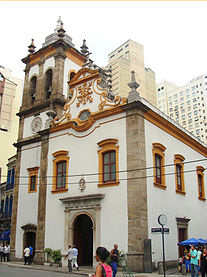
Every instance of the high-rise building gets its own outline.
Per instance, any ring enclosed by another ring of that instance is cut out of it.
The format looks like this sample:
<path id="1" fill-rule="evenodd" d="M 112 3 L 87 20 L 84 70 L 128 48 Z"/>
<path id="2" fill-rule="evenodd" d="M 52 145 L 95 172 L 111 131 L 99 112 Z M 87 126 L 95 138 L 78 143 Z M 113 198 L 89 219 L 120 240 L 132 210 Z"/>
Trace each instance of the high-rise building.
<path id="1" fill-rule="evenodd" d="M 165 81 L 160 82 L 157 86 L 157 100 L 157 104 L 159 109 L 166 114 L 171 118 L 189 131 L 206 144 L 207 144 L 207 73 L 193 79 L 187 84 L 185 86 L 179 87 L 169 82 Z"/>
<path id="2" fill-rule="evenodd" d="M 8 158 L 16 154 L 16 149 L 12 144 L 17 140 L 19 123 L 19 119 L 16 115 L 19 109 L 21 100 L 22 90 L 22 80 L 19 79 L 12 76 L 12 72 L 10 70 L 0 66 L 0 132 L 1 150 L 0 169 L 2 178 L 1 179 L 2 183 L 6 180 L 7 170 L 6 163 L 7 165 Z"/>
<path id="3" fill-rule="evenodd" d="M 124 97 L 128 96 L 128 87 L 127 85 L 130 80 L 130 72 L 135 70 L 136 79 L 140 86 L 138 90 L 139 90 L 140 96 L 144 98 L 156 107 L 156 87 L 155 76 L 154 72 L 150 69 L 144 67 L 144 57 L 143 46 L 131 40 L 128 40 L 123 44 L 113 51 L 108 55 L 108 66 L 106 67 L 111 67 L 112 73 L 112 86 L 111 90 L 115 95 L 118 94 Z"/>

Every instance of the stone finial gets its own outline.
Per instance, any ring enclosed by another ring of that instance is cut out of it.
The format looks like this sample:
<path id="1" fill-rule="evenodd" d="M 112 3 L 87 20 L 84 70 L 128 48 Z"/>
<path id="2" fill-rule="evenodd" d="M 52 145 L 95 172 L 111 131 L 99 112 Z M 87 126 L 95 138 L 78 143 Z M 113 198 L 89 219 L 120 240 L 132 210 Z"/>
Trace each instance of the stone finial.
<path id="1" fill-rule="evenodd" d="M 35 52 L 35 48 L 36 48 L 34 44 L 34 39 L 31 39 L 31 43 L 28 47 L 28 52 L 31 54 Z"/>
<path id="2" fill-rule="evenodd" d="M 57 32 L 61 27 L 62 19 L 61 21 L 61 17 L 60 15 L 57 21 L 57 25 L 55 29 L 54 28 L 54 32 Z"/>
<path id="3" fill-rule="evenodd" d="M 128 85 L 131 89 L 130 93 L 129 91 L 128 99 L 127 97 L 128 103 L 129 103 L 133 102 L 138 101 L 140 100 L 140 96 L 138 91 L 137 90 L 138 86 L 139 88 L 139 84 L 136 82 L 135 77 L 135 72 L 133 71 L 131 71 L 131 80 L 128 84 Z"/>
<path id="4" fill-rule="evenodd" d="M 61 21 L 60 27 L 57 31 L 58 35 L 58 37 L 63 38 L 65 36 L 65 32 L 66 32 L 63 27 L 63 23 Z"/>
<path id="5" fill-rule="evenodd" d="M 81 52 L 84 56 L 88 54 L 89 53 L 88 48 L 86 45 L 86 41 L 87 40 L 83 39 L 83 45 L 79 48 L 81 48 Z"/>

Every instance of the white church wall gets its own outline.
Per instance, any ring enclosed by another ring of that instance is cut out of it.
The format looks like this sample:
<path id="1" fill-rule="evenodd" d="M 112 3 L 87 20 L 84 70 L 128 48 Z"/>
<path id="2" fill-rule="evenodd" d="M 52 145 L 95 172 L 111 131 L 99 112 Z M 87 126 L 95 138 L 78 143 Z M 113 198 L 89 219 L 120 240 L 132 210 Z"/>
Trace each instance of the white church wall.
<path id="1" fill-rule="evenodd" d="M 29 174 L 27 168 L 38 167 L 40 166 L 40 160 L 41 148 L 39 143 L 35 143 L 29 146 L 23 146 L 22 149 L 21 156 L 20 175 L 18 203 L 18 214 L 17 218 L 16 239 L 16 258 L 22 258 L 23 248 L 23 236 L 24 230 L 20 227 L 26 224 L 33 224 L 37 225 L 38 200 L 39 186 L 39 177 L 37 184 L 37 192 L 29 193 L 28 192 Z M 38 178 L 39 176 L 39 170 L 38 172 Z"/>
<path id="2" fill-rule="evenodd" d="M 66 98 L 68 95 L 68 84 L 67 82 L 69 81 L 68 76 L 69 71 L 71 70 L 75 70 L 77 72 L 81 67 L 67 58 L 65 59 L 64 70 L 64 74 L 63 89 L 63 94 Z"/>
<path id="3" fill-rule="evenodd" d="M 34 75 L 39 75 L 39 65 L 35 65 L 31 67 L 29 71 L 29 79 Z"/>
<path id="4" fill-rule="evenodd" d="M 46 214 L 46 222 L 45 247 L 50 247 L 54 249 L 64 249 L 64 235 L 65 217 L 64 206 L 59 199 L 74 196 L 80 196 L 99 193 L 105 194 L 104 198 L 101 202 L 101 234 L 100 243 L 110 249 L 113 247 L 114 243 L 118 243 L 120 249 L 127 251 L 128 237 L 127 202 L 127 190 L 126 181 L 121 181 L 118 186 L 98 188 L 98 175 L 86 176 L 87 173 L 98 173 L 98 155 L 97 150 L 99 149 L 97 143 L 105 139 L 113 138 L 118 139 L 119 151 L 119 170 L 126 170 L 126 125 L 125 118 L 117 121 L 109 121 L 118 116 L 114 116 L 106 119 L 108 123 L 102 125 L 89 135 L 84 136 L 84 133 L 90 133 L 90 131 L 82 133 L 72 132 L 85 137 L 79 138 L 72 135 L 68 135 L 68 129 L 57 133 L 51 134 L 49 147 L 48 162 L 48 176 L 52 176 L 53 172 L 52 155 L 55 151 L 64 150 L 69 151 L 69 175 L 77 174 L 77 177 L 69 177 L 68 193 L 51 194 L 52 187 L 51 182 L 48 177 L 47 195 Z M 86 182 L 86 189 L 82 193 L 77 184 L 82 176 Z M 120 179 L 126 179 L 127 175 L 126 172 L 118 174 Z M 59 235 L 54 237 L 54 233 Z M 63 134 L 60 136 L 56 135 Z"/>
<path id="5" fill-rule="evenodd" d="M 165 226 L 170 229 L 170 234 L 165 236 L 166 256 L 166 260 L 174 260 L 178 259 L 178 231 L 176 217 L 184 218 L 185 217 L 190 219 L 188 226 L 188 237 L 202 238 L 206 239 L 206 233 L 207 211 L 206 202 L 198 200 L 198 185 L 196 169 L 197 166 L 201 166 L 206 167 L 206 161 L 201 161 L 192 163 L 184 164 L 184 174 L 186 195 L 177 194 L 175 190 L 174 157 L 175 154 L 180 154 L 185 157 L 185 162 L 204 159 L 205 157 L 177 139 L 162 130 L 151 123 L 145 120 L 146 157 L 147 162 L 146 167 L 153 167 L 152 143 L 161 143 L 166 147 L 165 154 L 165 165 L 172 165 L 165 168 L 166 178 L 166 190 L 163 190 L 154 186 L 152 177 L 147 177 L 148 211 L 148 234 L 152 241 L 152 258 L 155 263 L 162 260 L 162 254 L 161 235 L 156 234 L 156 235 L 151 234 L 151 228 L 157 227 L 161 227 L 157 221 L 159 215 L 163 213 L 167 216 L 168 222 Z M 146 174 L 148 176 L 153 176 L 153 169 L 149 169 Z M 207 172 L 205 172 L 204 180 L 206 189 Z"/>
<path id="6" fill-rule="evenodd" d="M 33 116 L 25 118 L 24 122 L 23 137 L 24 138 L 30 137 L 31 136 L 35 134 L 33 133 L 31 128 L 31 124 L 35 117 L 36 116 Z M 45 125 L 47 118 L 48 120 L 48 115 L 47 117 L 46 112 L 43 112 L 38 115 L 38 118 L 39 116 L 42 120 L 42 126 L 40 130 L 41 130 L 45 129 Z"/>
<path id="7" fill-rule="evenodd" d="M 55 66 L 55 58 L 53 57 L 51 57 L 45 61 L 43 68 L 43 73 L 45 73 L 46 72 L 48 68 L 54 68 Z"/>

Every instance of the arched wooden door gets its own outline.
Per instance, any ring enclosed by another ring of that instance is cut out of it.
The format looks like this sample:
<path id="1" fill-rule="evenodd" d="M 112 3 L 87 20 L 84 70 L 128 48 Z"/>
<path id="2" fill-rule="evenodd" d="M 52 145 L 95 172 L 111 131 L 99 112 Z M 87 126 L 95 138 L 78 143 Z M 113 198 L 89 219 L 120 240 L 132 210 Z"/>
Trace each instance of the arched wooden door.
<path id="1" fill-rule="evenodd" d="M 93 225 L 92 221 L 89 216 L 85 214 L 80 214 L 76 219 L 74 225 L 74 243 L 79 252 L 78 257 L 78 265 L 81 266 L 86 265 L 90 265 L 91 267 L 93 260 Z"/>

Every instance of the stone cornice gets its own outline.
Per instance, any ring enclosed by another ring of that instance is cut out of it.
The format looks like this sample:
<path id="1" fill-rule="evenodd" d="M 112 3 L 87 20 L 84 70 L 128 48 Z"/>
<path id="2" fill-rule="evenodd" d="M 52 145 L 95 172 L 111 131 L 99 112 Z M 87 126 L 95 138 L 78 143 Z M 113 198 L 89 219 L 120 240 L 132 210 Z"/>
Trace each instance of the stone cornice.
<path id="1" fill-rule="evenodd" d="M 35 134 L 37 135 L 30 137 L 16 141 L 18 142 L 13 144 L 15 148 L 16 146 L 16 148 L 20 147 L 33 143 L 39 142 L 41 141 L 41 137 L 39 134 Z"/>
<path id="2" fill-rule="evenodd" d="M 100 200 L 104 198 L 105 196 L 105 194 L 91 194 L 89 195 L 77 196 L 62 198 L 58 200 L 62 201 L 64 203 L 72 203 L 81 201 L 94 200 Z"/>
<path id="3" fill-rule="evenodd" d="M 31 114 L 33 115 L 34 113 L 38 111 L 38 112 L 50 106 L 51 102 L 54 105 L 58 105 L 62 107 L 65 105 L 66 101 L 63 96 L 64 95 L 60 95 L 63 97 L 56 97 L 56 96 L 53 98 L 44 102 L 45 103 L 38 104 L 31 107 L 25 109 L 22 107 L 21 107 L 19 112 L 16 115 L 20 117 Z"/>

